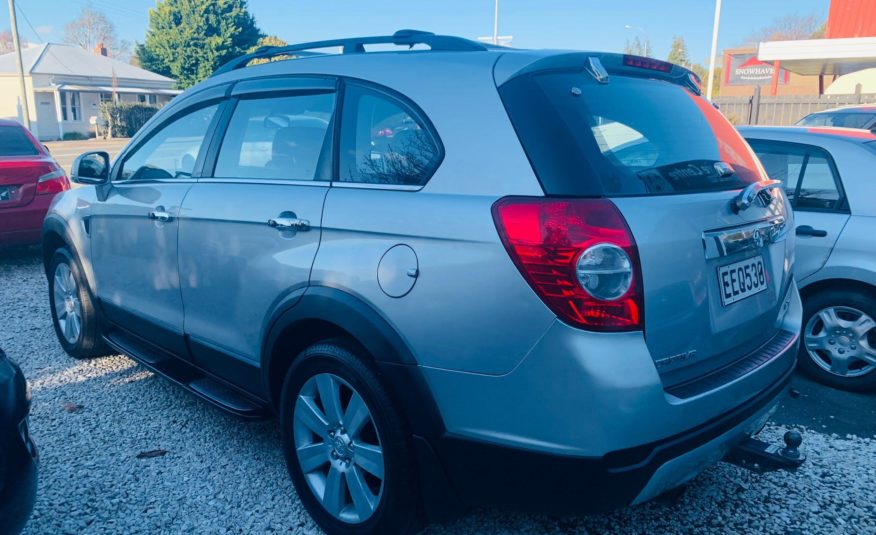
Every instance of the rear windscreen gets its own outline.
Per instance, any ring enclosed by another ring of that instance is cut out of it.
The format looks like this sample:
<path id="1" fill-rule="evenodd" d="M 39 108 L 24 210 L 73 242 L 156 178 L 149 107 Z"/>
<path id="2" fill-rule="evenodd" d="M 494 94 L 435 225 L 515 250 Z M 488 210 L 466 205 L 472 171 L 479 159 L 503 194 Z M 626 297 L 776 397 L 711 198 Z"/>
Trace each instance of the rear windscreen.
<path id="1" fill-rule="evenodd" d="M 546 193 L 550 195 L 627 196 L 701 192 L 741 188 L 762 178 L 757 162 L 747 145 L 728 121 L 710 104 L 681 85 L 653 79 L 612 75 L 607 83 L 600 83 L 584 72 L 545 72 L 520 76 L 502 85 L 500 94 L 521 142 Z"/>
<path id="2" fill-rule="evenodd" d="M 5 156 L 24 156 L 37 155 L 40 153 L 25 133 L 22 128 L 14 126 L 0 126 L 0 157 Z"/>
<path id="3" fill-rule="evenodd" d="M 823 113 L 813 114 L 803 118 L 796 124 L 800 126 L 826 126 L 852 128 L 867 128 L 876 118 L 876 113 Z"/>

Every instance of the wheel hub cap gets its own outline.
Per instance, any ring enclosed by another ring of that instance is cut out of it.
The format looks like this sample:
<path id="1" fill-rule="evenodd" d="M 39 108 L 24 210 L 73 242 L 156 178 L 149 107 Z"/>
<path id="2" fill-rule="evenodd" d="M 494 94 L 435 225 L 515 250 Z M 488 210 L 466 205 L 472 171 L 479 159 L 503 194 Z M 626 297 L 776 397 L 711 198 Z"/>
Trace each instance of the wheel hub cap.
<path id="1" fill-rule="evenodd" d="M 298 462 L 310 490 L 327 512 L 343 522 L 358 524 L 371 517 L 380 502 L 384 485 L 384 456 L 379 434 L 371 412 L 360 395 L 348 382 L 333 374 L 323 373 L 310 378 L 303 386 L 297 398 L 293 416 L 293 433 Z"/>
<path id="2" fill-rule="evenodd" d="M 853 307 L 837 306 L 823 309 L 813 316 L 805 326 L 804 335 L 808 355 L 819 367 L 832 374 L 842 377 L 858 377 L 876 370 L 876 342 L 876 333 L 876 321 L 867 314 Z"/>
<path id="3" fill-rule="evenodd" d="M 57 322 L 59 330 L 66 341 L 71 344 L 75 344 L 80 337 L 82 313 L 77 283 L 68 265 L 61 262 L 56 268 L 53 281 L 53 290 L 52 294 Z"/>

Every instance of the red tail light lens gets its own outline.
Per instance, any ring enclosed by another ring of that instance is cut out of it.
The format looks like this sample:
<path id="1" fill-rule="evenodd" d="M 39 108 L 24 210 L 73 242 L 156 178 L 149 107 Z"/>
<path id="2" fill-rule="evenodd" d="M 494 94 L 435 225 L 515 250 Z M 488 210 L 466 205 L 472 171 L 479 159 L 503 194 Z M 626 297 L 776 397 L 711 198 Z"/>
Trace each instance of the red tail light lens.
<path id="1" fill-rule="evenodd" d="M 622 215 L 611 201 L 603 199 L 566 199 L 506 197 L 493 204 L 493 217 L 501 238 L 510 256 L 524 277 L 543 302 L 564 321 L 574 326 L 597 331 L 634 331 L 643 329 L 643 305 L 640 261 L 634 239 Z"/>
<path id="2" fill-rule="evenodd" d="M 59 169 L 54 170 L 41 176 L 38 181 L 36 194 L 53 194 L 62 192 L 70 189 L 70 183 L 63 170 Z"/>

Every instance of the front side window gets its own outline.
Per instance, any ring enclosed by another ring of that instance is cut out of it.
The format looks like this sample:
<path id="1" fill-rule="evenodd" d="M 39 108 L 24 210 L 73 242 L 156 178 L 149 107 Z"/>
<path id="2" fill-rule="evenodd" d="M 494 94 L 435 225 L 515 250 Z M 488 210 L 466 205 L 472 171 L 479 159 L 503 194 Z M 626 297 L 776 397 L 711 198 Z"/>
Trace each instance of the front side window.
<path id="1" fill-rule="evenodd" d="M 125 158 L 118 180 L 149 180 L 191 177 L 198 157 L 203 147 L 206 134 L 218 108 L 218 103 L 189 112 L 171 121 Z"/>
<path id="2" fill-rule="evenodd" d="M 840 208 L 842 196 L 839 186 L 839 179 L 826 152 L 819 148 L 787 143 L 758 140 L 748 140 L 760 159 L 768 175 L 772 178 L 781 181 L 794 208 L 802 210 L 836 210 Z"/>
<path id="3" fill-rule="evenodd" d="M 339 181 L 391 185 L 422 186 L 427 182 L 439 165 L 441 158 L 440 148 L 429 129 L 409 108 L 393 97 L 371 89 L 350 83 L 345 91 L 343 122 L 341 133 Z"/>
<path id="4" fill-rule="evenodd" d="M 299 180 L 330 179 L 330 159 L 331 126 L 335 103 L 335 93 L 291 95 L 277 97 L 244 99 L 238 102 L 223 140 L 213 176 L 220 178 L 241 178 Z"/>

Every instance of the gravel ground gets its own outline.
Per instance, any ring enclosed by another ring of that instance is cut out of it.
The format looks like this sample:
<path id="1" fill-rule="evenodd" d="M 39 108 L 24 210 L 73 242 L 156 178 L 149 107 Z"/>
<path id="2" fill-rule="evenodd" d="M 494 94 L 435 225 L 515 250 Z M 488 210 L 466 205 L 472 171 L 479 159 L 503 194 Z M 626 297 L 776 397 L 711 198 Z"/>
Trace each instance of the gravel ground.
<path id="1" fill-rule="evenodd" d="M 302 507 L 285 472 L 278 431 L 273 423 L 245 423 L 223 414 L 121 356 L 78 362 L 65 355 L 54 337 L 47 303 L 45 279 L 35 251 L 0 252 L 0 346 L 21 365 L 31 383 L 34 399 L 30 425 L 41 454 L 40 491 L 35 511 L 25 534 L 208 533 L 319 533 Z M 428 528 L 428 534 L 508 533 L 645 534 L 665 533 L 876 534 L 876 438 L 829 435 L 807 430 L 804 445 L 810 461 L 795 475 L 777 473 L 755 477 L 727 465 L 718 465 L 698 477 L 675 503 L 659 502 L 606 514 L 563 519 L 498 511 L 475 511 L 454 523 Z M 771 426 L 763 434 L 776 441 L 785 429 Z"/>

